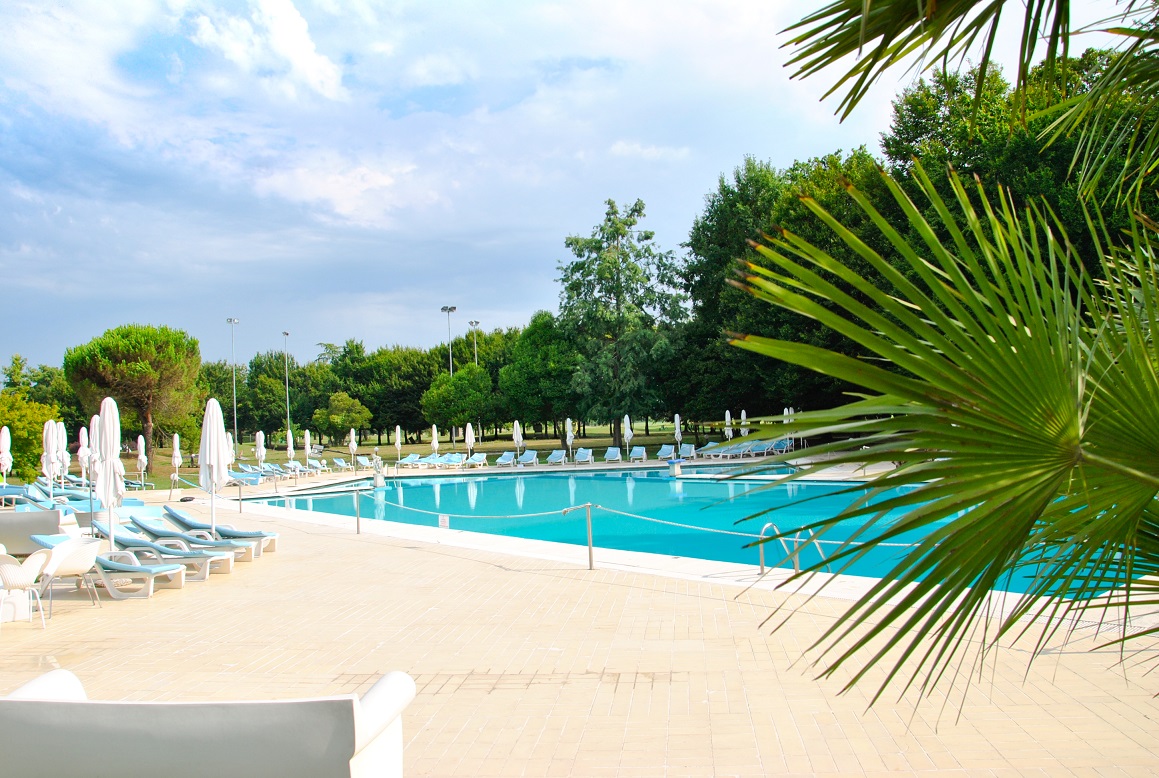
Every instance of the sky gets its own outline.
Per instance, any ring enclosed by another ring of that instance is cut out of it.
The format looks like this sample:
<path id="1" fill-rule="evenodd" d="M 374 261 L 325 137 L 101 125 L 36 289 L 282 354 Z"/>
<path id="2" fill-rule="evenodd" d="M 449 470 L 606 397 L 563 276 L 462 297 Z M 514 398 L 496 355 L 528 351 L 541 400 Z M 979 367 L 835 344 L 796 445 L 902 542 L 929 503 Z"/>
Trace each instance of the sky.
<path id="1" fill-rule="evenodd" d="M 200 341 L 203 359 L 248 361 L 252 354 L 284 347 L 302 362 L 317 357 L 319 343 L 361 339 L 369 349 L 396 344 L 430 347 L 447 341 L 449 304 L 451 334 L 461 336 L 475 319 L 483 330 L 524 325 L 535 311 L 558 308 L 557 265 L 568 258 L 564 237 L 590 234 L 611 198 L 623 204 L 642 198 L 659 247 L 677 252 L 717 182 L 750 155 L 779 165 L 865 144 L 875 153 L 890 116 L 890 99 L 914 77 L 899 69 L 844 124 L 835 119 L 836 99 L 821 101 L 831 77 L 791 80 L 782 30 L 821 2 L 812 0 L 569 0 L 565 2 L 316 0 L 5 1 L 0 12 L 0 311 L 0 362 L 19 352 L 33 364 L 60 365 L 64 351 L 123 323 L 179 327 Z"/>

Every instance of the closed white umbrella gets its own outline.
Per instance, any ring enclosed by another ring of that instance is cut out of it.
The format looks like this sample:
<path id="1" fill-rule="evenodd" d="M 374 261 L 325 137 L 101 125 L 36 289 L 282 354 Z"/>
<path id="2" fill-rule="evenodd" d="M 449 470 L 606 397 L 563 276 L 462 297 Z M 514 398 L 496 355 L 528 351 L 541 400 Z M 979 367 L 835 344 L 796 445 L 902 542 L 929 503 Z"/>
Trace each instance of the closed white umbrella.
<path id="1" fill-rule="evenodd" d="M 476 441 L 473 425 L 472 423 L 468 422 L 466 426 L 464 441 L 469 456 L 471 454 Z"/>
<path id="2" fill-rule="evenodd" d="M 724 419 L 724 435 L 726 440 L 731 440 L 733 437 L 732 420 L 730 411 L 726 409 Z"/>
<path id="3" fill-rule="evenodd" d="M 521 427 L 519 421 L 515 419 L 513 427 L 512 439 L 516 446 L 518 454 L 524 440 Z"/>
<path id="4" fill-rule="evenodd" d="M 681 418 L 679 414 L 675 414 L 674 419 L 674 437 L 678 448 L 682 438 Z"/>
<path id="5" fill-rule="evenodd" d="M 6 486 L 6 478 L 12 467 L 13 461 L 11 453 L 11 434 L 7 425 L 0 428 L 0 483 Z"/>
<path id="6" fill-rule="evenodd" d="M 400 425 L 396 425 L 395 430 L 395 444 L 398 460 L 401 460 L 401 449 L 403 444 L 402 439 L 402 433 Z"/>
<path id="7" fill-rule="evenodd" d="M 260 430 L 255 433 L 255 456 L 259 469 L 261 469 L 264 463 L 267 454 L 265 446 L 265 436 L 263 431 Z"/>
<path id="8" fill-rule="evenodd" d="M 183 465 L 183 457 L 181 451 L 179 434 L 174 433 L 172 440 L 172 448 L 171 463 L 176 473 L 176 471 Z"/>
<path id="9" fill-rule="evenodd" d="M 355 429 L 351 428 L 349 432 L 348 447 L 352 463 L 356 463 L 355 459 L 358 447 L 357 434 Z"/>
<path id="10" fill-rule="evenodd" d="M 232 466 L 236 460 L 236 450 L 235 443 L 232 432 L 227 432 L 228 456 L 227 464 Z"/>
<path id="11" fill-rule="evenodd" d="M 110 533 L 110 546 L 115 548 L 115 534 L 118 518 L 113 509 L 120 506 L 125 492 L 124 478 L 125 470 L 120 457 L 121 443 L 121 426 L 118 406 L 112 398 L 107 397 L 102 400 L 98 425 L 97 448 L 99 459 L 95 488 L 96 495 L 106 512 Z"/>
<path id="12" fill-rule="evenodd" d="M 65 482 L 71 461 L 71 456 L 68 450 L 68 436 L 63 422 L 57 422 L 56 426 L 57 438 L 57 457 L 59 466 L 58 473 L 61 483 L 63 489 Z"/>
<path id="13" fill-rule="evenodd" d="M 78 445 L 77 460 L 80 467 L 82 480 L 87 481 L 87 474 L 90 452 L 88 430 L 82 426 L 78 432 Z"/>
<path id="14" fill-rule="evenodd" d="M 749 431 L 746 411 L 742 408 L 740 421 L 741 427 L 741 433 L 742 437 L 748 435 Z"/>
<path id="15" fill-rule="evenodd" d="M 52 497 L 53 483 L 57 467 L 57 441 L 56 426 L 54 420 L 47 420 L 44 425 L 42 433 L 42 449 L 41 466 L 42 472 L 48 482 L 50 499 Z"/>
<path id="16" fill-rule="evenodd" d="M 626 414 L 623 419 L 623 437 L 625 446 L 629 446 L 634 435 L 631 425 L 631 421 L 628 415 Z"/>
<path id="17" fill-rule="evenodd" d="M 148 459 L 146 455 L 144 435 L 139 435 L 137 439 L 137 457 L 136 462 L 141 481 L 144 482 L 144 474 L 148 464 Z"/>
<path id="18" fill-rule="evenodd" d="M 306 464 L 307 464 L 311 453 L 311 436 L 308 429 L 304 431 L 303 456 Z"/>
<path id="19" fill-rule="evenodd" d="M 572 447 L 574 440 L 573 426 L 572 419 L 568 417 L 565 423 L 566 444 L 569 452 L 569 459 L 572 459 Z"/>
<path id="20" fill-rule="evenodd" d="M 220 405 L 215 398 L 210 398 L 207 402 L 203 420 L 199 453 L 199 483 L 201 488 L 211 493 L 211 534 L 216 532 L 216 491 L 228 482 L 229 441 L 225 432 L 224 419 Z"/>
<path id="21" fill-rule="evenodd" d="M 100 463 L 99 442 L 99 435 L 100 419 L 99 415 L 93 415 L 90 420 L 88 429 L 89 447 L 89 452 L 88 467 L 90 471 L 90 481 L 94 478 L 99 461 Z"/>
<path id="22" fill-rule="evenodd" d="M 286 452 L 288 461 L 293 459 L 295 454 L 293 439 L 292 435 L 287 435 L 286 446 Z"/>
<path id="23" fill-rule="evenodd" d="M 432 424 L 431 430 L 432 438 L 431 443 L 431 447 L 434 453 L 437 453 L 439 449 L 439 445 L 437 425 Z"/>

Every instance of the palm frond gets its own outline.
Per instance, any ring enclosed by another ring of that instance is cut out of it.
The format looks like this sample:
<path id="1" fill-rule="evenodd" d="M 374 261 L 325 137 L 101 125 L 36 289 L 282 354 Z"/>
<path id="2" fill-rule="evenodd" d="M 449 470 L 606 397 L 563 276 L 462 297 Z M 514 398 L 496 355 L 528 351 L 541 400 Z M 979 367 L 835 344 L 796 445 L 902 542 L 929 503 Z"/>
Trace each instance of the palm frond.
<path id="1" fill-rule="evenodd" d="M 1058 223 L 1044 206 L 1018 210 L 1001 194 L 992 198 L 951 174 L 953 197 L 944 201 L 920 164 L 913 173 L 927 207 L 919 208 L 887 174 L 881 175 L 917 240 L 911 243 L 855 188 L 848 193 L 886 238 L 895 255 L 884 258 L 810 199 L 804 203 L 884 279 L 875 285 L 789 231 L 759 248 L 766 265 L 742 264 L 738 285 L 763 300 L 821 321 L 894 367 L 785 341 L 748 336 L 733 338 L 735 345 L 854 383 L 873 394 L 839 408 L 795 416 L 785 434 L 832 436 L 824 448 L 832 458 L 811 467 L 811 473 L 847 461 L 895 462 L 899 467 L 869 482 L 869 495 L 837 515 L 809 525 L 816 533 L 854 524 L 854 538 L 823 563 L 839 567 L 900 536 L 917 533 L 924 538 L 822 635 L 815 647 L 827 674 L 865 655 L 850 684 L 891 656 L 887 684 L 911 661 L 917 668 L 906 681 L 929 690 L 957 660 L 992 610 L 991 588 L 1015 575 L 1030 576 L 1026 594 L 1011 595 L 996 629 L 986 632 L 986 646 L 1038 619 L 1045 619 L 1039 645 L 1057 629 L 1061 618 L 1098 607 L 1118 615 L 1133 602 L 1159 599 L 1159 585 L 1145 576 L 1159 568 L 1155 500 L 1159 484 L 1159 385 L 1156 346 L 1148 334 L 1159 313 L 1154 252 L 1140 227 L 1130 256 L 1112 255 L 1104 269 L 1113 293 L 1092 283 Z M 802 569 L 803 576 L 823 569 L 820 563 Z M 802 528 L 790 527 L 777 537 L 789 537 Z"/>

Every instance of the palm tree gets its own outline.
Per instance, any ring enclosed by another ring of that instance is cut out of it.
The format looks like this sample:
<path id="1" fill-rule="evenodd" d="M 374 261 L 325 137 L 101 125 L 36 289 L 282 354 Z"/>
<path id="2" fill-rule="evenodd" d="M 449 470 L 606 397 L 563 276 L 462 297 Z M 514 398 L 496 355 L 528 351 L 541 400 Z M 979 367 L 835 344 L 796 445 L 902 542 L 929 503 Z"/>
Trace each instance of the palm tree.
<path id="1" fill-rule="evenodd" d="M 806 77 L 834 67 L 847 68 L 825 95 L 844 89 L 838 112 L 844 120 L 884 72 L 900 64 L 917 61 L 928 68 L 956 61 L 960 64 L 971 54 L 979 56 L 977 107 L 1003 14 L 1021 22 L 1016 89 L 1024 94 L 1036 56 L 1043 54 L 1047 72 L 1060 87 L 1066 85 L 1066 57 L 1072 37 L 1082 31 L 1072 29 L 1071 3 L 1066 0 L 1022 0 L 1016 5 L 1008 0 L 835 0 L 789 28 L 794 77 Z M 1057 120 L 1045 131 L 1047 141 L 1067 132 L 1081 133 L 1075 157 L 1085 192 L 1092 193 L 1105 176 L 1127 197 L 1137 196 L 1159 165 L 1159 5 L 1151 0 L 1118 0 L 1107 3 L 1107 19 L 1092 27 L 1120 38 L 1119 56 L 1090 90 L 1073 97 L 1058 89 Z M 1106 169 L 1108 148 L 1127 149 L 1126 161 L 1116 170 Z"/>
<path id="2" fill-rule="evenodd" d="M 1094 283 L 1049 211 L 1036 205 L 1019 210 L 1000 192 L 992 198 L 951 174 L 953 197 L 945 201 L 919 164 L 914 179 L 926 203 L 915 204 L 885 172 L 885 183 L 910 225 L 911 243 L 855 188 L 848 193 L 879 228 L 894 252 L 888 261 L 808 198 L 806 205 L 881 275 L 876 285 L 841 265 L 823 250 L 786 231 L 757 247 L 765 262 L 744 264 L 737 285 L 764 300 L 817 320 L 856 342 L 873 358 L 857 358 L 798 343 L 748 336 L 735 336 L 734 345 L 843 379 L 862 388 L 866 394 L 841 408 L 796 415 L 786 431 L 827 440 L 810 452 L 827 456 L 811 472 L 851 462 L 896 463 L 897 467 L 870 481 L 870 494 L 841 513 L 807 527 L 822 537 L 839 523 L 858 522 L 860 529 L 836 554 L 801 573 L 806 576 L 827 564 L 836 573 L 875 547 L 917 530 L 926 538 L 826 631 L 816 646 L 830 674 L 855 655 L 865 658 L 850 684 L 888 657 L 893 663 L 886 684 L 912 659 L 919 663 L 908 679 L 930 691 L 946 670 L 958 664 L 981 629 L 983 652 L 1012 631 L 1039 623 L 1043 644 L 1067 619 L 1099 608 L 1102 616 L 1120 618 L 1125 640 L 1127 609 L 1159 603 L 1159 580 L 1145 578 L 1159 570 L 1159 349 L 1149 336 L 1159 319 L 1153 224 L 1142 222 L 1125 249 L 1102 247 L 1104 282 Z M 1031 576 L 1026 594 L 1009 596 L 995 632 L 984 630 L 995 602 L 990 591 L 1017 575 Z M 790 537 L 805 528 L 792 526 L 778 537 Z"/>

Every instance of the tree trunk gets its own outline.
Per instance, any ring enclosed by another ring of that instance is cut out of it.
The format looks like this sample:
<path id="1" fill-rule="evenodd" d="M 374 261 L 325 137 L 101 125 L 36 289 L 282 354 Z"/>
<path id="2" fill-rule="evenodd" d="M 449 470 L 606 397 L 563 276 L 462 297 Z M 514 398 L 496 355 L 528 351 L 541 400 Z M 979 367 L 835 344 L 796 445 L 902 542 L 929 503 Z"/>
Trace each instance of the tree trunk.
<path id="1" fill-rule="evenodd" d="M 153 424 L 151 409 L 147 407 L 144 414 L 145 419 L 144 424 L 144 434 L 146 450 L 146 456 L 148 460 L 145 473 L 152 474 L 154 454 L 153 440 L 154 422 Z"/>

